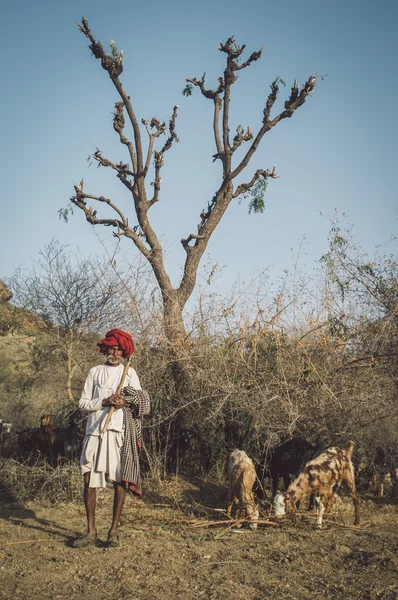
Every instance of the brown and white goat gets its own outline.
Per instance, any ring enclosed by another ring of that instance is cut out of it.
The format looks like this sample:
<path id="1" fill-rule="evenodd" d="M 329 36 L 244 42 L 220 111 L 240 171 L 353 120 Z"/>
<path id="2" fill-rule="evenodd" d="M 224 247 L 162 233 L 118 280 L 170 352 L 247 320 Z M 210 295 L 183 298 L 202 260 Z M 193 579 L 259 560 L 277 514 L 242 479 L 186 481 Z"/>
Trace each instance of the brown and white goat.
<path id="1" fill-rule="evenodd" d="M 250 522 L 249 527 L 254 531 L 257 527 L 257 521 L 259 516 L 259 512 L 255 502 L 252 490 L 256 479 L 256 473 L 254 465 L 252 461 L 244 451 L 239 450 L 235 450 L 228 457 L 229 498 L 229 503 L 227 509 L 228 516 L 231 516 L 232 508 L 234 504 L 238 505 L 237 514 L 237 518 L 247 518 Z"/>
<path id="2" fill-rule="evenodd" d="M 353 500 L 355 515 L 354 524 L 359 525 L 359 498 L 356 491 L 352 458 L 354 442 L 350 441 L 345 449 L 334 447 L 329 448 L 317 457 L 306 464 L 302 472 L 290 485 L 285 496 L 286 512 L 294 513 L 296 509 L 296 502 L 305 497 L 314 495 L 317 506 L 317 516 L 315 527 L 321 528 L 324 513 L 328 513 L 334 501 L 334 492 L 345 482 Z"/>

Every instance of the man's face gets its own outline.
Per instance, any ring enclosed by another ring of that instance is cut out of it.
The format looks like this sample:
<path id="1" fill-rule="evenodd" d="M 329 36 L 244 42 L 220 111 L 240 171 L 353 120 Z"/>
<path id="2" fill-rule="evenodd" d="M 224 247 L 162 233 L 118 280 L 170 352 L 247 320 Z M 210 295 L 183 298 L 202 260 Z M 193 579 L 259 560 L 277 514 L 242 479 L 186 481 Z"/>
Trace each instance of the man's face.
<path id="1" fill-rule="evenodd" d="M 109 347 L 107 350 L 107 359 L 106 364 L 114 366 L 116 366 L 120 364 L 120 360 L 123 352 L 118 346 L 113 346 L 115 347 Z"/>

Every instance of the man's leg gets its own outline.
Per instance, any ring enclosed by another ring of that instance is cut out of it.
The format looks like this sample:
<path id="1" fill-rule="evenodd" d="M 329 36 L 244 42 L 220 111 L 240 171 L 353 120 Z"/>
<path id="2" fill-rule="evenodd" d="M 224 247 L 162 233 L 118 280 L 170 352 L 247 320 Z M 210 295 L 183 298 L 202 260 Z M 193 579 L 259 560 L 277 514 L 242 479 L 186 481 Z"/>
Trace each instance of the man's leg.
<path id="1" fill-rule="evenodd" d="M 97 536 L 95 525 L 95 515 L 96 493 L 96 488 L 89 488 L 90 473 L 84 473 L 84 498 L 87 520 L 87 534 L 81 538 L 77 538 L 73 543 L 73 547 L 78 548 L 84 548 L 92 544 L 94 544 Z"/>
<path id="2" fill-rule="evenodd" d="M 114 495 L 113 514 L 113 518 L 111 527 L 108 534 L 108 537 L 118 535 L 118 525 L 125 500 L 126 494 L 126 482 L 114 482 Z"/>
<path id="3" fill-rule="evenodd" d="M 96 488 L 89 488 L 90 473 L 84 473 L 84 498 L 87 520 L 87 538 L 90 542 L 95 539 L 97 534 L 95 524 L 95 517 L 96 495 Z"/>

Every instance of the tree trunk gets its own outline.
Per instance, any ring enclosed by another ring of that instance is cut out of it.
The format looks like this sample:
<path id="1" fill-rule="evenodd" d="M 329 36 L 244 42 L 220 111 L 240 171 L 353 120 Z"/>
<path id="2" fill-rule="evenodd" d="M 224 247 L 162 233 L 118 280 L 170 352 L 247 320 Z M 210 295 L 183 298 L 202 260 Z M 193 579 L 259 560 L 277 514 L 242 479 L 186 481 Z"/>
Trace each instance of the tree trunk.
<path id="1" fill-rule="evenodd" d="M 183 308 L 180 304 L 178 298 L 177 291 L 173 289 L 173 292 L 167 294 L 163 293 L 164 319 L 164 331 L 168 346 L 173 378 L 175 385 L 176 391 L 179 396 L 185 396 L 192 388 L 192 378 L 193 374 L 190 359 L 190 346 L 184 324 L 182 313 Z"/>

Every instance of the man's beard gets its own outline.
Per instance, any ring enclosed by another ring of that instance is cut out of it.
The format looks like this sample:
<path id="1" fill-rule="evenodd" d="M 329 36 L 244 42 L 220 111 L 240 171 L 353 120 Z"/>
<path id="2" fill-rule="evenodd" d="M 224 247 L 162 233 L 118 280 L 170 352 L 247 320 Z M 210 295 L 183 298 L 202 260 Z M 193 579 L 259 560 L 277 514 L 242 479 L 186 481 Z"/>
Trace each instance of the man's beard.
<path id="1" fill-rule="evenodd" d="M 107 356 L 107 360 L 106 363 L 113 366 L 119 365 L 121 361 L 121 357 L 116 356 L 112 355 L 108 355 L 110 356 Z"/>

